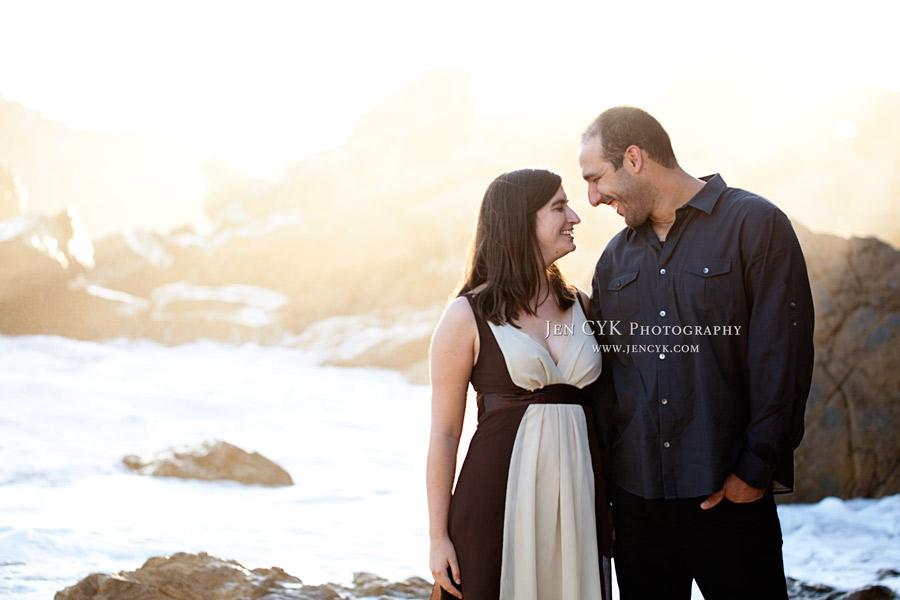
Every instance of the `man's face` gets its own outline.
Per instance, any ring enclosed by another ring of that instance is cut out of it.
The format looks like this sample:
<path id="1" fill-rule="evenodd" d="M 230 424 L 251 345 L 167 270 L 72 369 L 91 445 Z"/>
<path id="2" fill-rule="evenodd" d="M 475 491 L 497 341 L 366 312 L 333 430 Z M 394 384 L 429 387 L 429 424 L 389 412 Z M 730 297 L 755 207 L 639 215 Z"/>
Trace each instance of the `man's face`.
<path id="1" fill-rule="evenodd" d="M 583 143 L 578 154 L 583 177 L 588 184 L 588 198 L 591 206 L 607 205 L 616 210 L 617 214 L 624 217 L 626 226 L 636 227 L 646 222 L 656 205 L 657 195 L 656 191 L 650 184 L 639 179 L 629 171 L 628 166 L 624 165 L 617 171 L 611 162 L 602 158 L 600 138 L 594 138 Z"/>

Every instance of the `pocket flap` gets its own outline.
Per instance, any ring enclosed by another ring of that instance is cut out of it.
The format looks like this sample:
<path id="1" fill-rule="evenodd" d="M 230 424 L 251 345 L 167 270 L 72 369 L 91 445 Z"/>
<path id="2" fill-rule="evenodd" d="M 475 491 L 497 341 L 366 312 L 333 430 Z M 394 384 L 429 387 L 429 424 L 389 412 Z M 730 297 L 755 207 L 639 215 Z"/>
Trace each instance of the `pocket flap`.
<path id="1" fill-rule="evenodd" d="M 690 273 L 702 277 L 711 277 L 728 273 L 731 271 L 731 259 L 695 259 L 686 263 L 685 270 Z"/>
<path id="2" fill-rule="evenodd" d="M 608 291 L 617 291 L 623 288 L 636 279 L 639 271 L 633 271 L 621 275 L 610 281 L 607 288 Z"/>

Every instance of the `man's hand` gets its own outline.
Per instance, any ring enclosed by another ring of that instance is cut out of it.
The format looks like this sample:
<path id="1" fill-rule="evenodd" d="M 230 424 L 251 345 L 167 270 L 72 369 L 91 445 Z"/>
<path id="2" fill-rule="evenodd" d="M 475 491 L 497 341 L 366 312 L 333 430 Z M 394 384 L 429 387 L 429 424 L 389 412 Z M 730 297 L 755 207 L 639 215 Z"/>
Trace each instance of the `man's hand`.
<path id="1" fill-rule="evenodd" d="M 455 549 L 449 538 L 442 538 L 431 541 L 431 548 L 430 569 L 435 580 L 441 588 L 457 598 L 462 598 L 462 594 L 458 588 L 454 586 L 449 577 L 447 571 L 448 565 L 457 586 L 461 584 L 460 572 Z"/>
<path id="2" fill-rule="evenodd" d="M 747 484 L 733 473 L 730 473 L 726 479 L 722 489 L 712 494 L 701 503 L 701 509 L 706 510 L 711 509 L 717 505 L 725 498 L 734 503 L 750 503 L 760 499 L 764 494 L 765 490 L 756 488 Z"/>

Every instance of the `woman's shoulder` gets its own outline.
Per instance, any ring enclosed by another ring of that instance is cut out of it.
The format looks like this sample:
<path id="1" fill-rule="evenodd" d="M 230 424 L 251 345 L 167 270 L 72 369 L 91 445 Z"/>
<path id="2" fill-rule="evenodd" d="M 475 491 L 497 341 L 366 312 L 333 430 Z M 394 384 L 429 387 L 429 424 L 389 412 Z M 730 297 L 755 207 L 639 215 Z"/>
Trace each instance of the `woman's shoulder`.
<path id="1" fill-rule="evenodd" d="M 469 352 L 477 353 L 478 327 L 473 310 L 465 296 L 459 296 L 449 303 L 439 321 L 434 331 L 431 342 L 431 354 L 462 351 L 467 348 Z"/>
<path id="2" fill-rule="evenodd" d="M 451 327 L 473 327 L 476 325 L 474 312 L 471 306 L 469 298 L 465 295 L 460 295 L 449 303 L 444 312 L 439 325 L 445 325 Z"/>

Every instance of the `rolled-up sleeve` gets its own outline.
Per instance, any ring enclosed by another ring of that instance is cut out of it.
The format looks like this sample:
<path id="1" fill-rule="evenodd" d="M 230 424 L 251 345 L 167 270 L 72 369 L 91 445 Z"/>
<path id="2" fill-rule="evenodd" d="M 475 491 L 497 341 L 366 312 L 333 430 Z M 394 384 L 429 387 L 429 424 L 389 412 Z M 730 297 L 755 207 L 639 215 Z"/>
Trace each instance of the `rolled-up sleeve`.
<path id="1" fill-rule="evenodd" d="M 733 472 L 748 484 L 758 488 L 774 487 L 778 492 L 793 488 L 792 455 L 803 435 L 803 416 L 812 378 L 814 310 L 805 260 L 795 233 L 787 217 L 773 206 L 752 231 L 744 231 L 744 254 L 749 258 L 745 272 L 745 285 L 750 311 L 748 327 L 749 421 L 746 428 L 746 439 Z"/>

